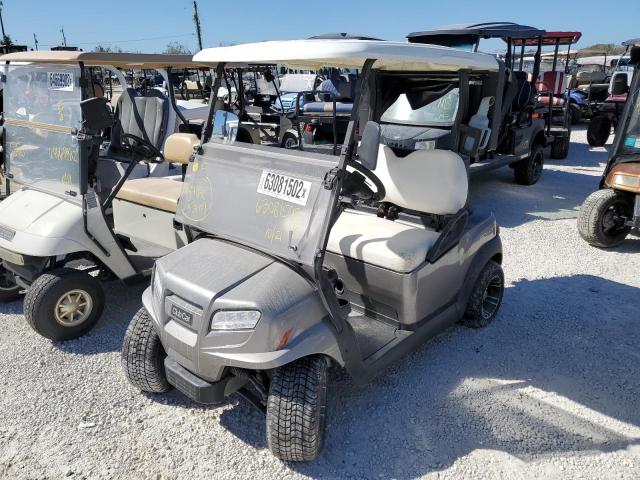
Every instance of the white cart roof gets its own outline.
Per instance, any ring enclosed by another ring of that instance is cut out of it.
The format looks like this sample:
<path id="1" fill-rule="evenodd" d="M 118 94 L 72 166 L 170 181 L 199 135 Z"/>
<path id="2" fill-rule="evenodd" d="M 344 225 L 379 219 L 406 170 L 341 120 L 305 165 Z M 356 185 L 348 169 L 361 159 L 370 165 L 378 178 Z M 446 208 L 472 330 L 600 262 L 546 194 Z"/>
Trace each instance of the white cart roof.
<path id="1" fill-rule="evenodd" d="M 362 40 L 326 40 L 315 40 L 271 41 L 205 49 L 197 53 L 193 58 L 194 62 L 212 64 L 223 62 L 230 64 L 284 64 L 290 67 L 315 69 L 325 66 L 352 68 L 361 68 L 366 59 L 377 59 L 373 67 L 380 70 L 399 71 L 457 71 L 461 69 L 482 70 L 498 70 L 498 63 L 494 57 L 487 54 L 470 52 L 438 46 L 397 42 Z"/>
<path id="2" fill-rule="evenodd" d="M 50 51 L 43 50 L 39 51 L 16 52 L 0 56 L 0 62 L 18 62 L 64 64 L 71 64 L 82 62 L 87 66 L 106 65 L 122 68 L 146 69 L 165 68 L 190 68 L 205 67 L 209 65 L 199 65 L 193 61 L 191 55 L 153 54 L 129 53 L 88 52 L 78 51 Z"/>

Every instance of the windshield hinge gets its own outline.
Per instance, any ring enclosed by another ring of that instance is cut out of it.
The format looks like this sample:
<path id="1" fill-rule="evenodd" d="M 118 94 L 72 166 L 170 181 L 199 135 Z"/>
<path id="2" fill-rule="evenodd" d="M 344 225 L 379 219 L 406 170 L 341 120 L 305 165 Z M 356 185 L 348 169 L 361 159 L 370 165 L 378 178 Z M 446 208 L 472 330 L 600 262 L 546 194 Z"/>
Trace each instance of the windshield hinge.
<path id="1" fill-rule="evenodd" d="M 334 167 L 325 174 L 323 182 L 323 188 L 330 190 L 334 188 L 336 182 L 339 177 L 341 171 L 336 167 Z"/>

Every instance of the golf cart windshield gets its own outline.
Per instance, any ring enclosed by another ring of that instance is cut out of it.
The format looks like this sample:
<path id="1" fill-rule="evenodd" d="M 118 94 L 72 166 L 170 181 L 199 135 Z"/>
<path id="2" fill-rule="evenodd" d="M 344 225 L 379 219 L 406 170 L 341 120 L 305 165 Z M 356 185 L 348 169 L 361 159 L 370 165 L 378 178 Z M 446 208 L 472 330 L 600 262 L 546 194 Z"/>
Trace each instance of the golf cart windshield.
<path id="1" fill-rule="evenodd" d="M 636 90 L 629 97 L 629 102 L 631 102 L 631 113 L 627 122 L 621 145 L 621 153 L 626 154 L 631 154 L 635 155 L 640 154 L 640 89 L 636 85 Z"/>
<path id="2" fill-rule="evenodd" d="M 223 144 L 219 135 L 214 134 L 213 139 L 203 146 L 203 151 L 189 166 L 182 195 L 180 199 L 176 216 L 177 221 L 208 233 L 230 239 L 294 262 L 311 266 L 321 240 L 322 230 L 329 208 L 332 190 L 325 188 L 324 183 L 332 168 L 337 166 L 340 157 L 299 151 L 239 143 L 233 144 Z M 232 131 L 232 126 L 224 129 L 214 128 L 214 132 Z M 216 120 L 222 117 L 217 114 Z"/>
<path id="3" fill-rule="evenodd" d="M 457 113 L 459 101 L 459 88 L 454 88 L 423 105 L 417 104 L 412 104 L 405 93 L 400 93 L 392 104 L 385 110 L 380 119 L 384 123 L 404 124 L 420 126 L 448 126 L 453 125 Z"/>
<path id="4" fill-rule="evenodd" d="M 77 193 L 79 189 L 80 167 L 80 147 L 74 132 L 81 127 L 81 118 L 80 103 L 81 99 L 80 76 L 80 68 L 66 65 L 47 65 L 29 64 L 5 66 L 4 109 L 6 140 L 6 169 L 15 182 L 60 194 L 72 191 Z"/>

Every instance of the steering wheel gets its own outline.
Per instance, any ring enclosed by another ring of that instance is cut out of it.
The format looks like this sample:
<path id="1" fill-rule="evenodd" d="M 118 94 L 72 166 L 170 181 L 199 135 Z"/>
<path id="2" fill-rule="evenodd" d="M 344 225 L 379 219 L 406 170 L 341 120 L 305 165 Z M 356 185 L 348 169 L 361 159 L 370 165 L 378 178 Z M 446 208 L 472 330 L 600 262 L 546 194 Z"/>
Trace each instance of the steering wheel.
<path id="1" fill-rule="evenodd" d="M 358 162 L 353 161 L 348 164 L 356 172 L 348 172 L 348 175 L 343 184 L 343 194 L 353 195 L 362 200 L 368 200 L 376 202 L 381 201 L 386 196 L 386 190 L 381 180 L 368 168 Z M 375 192 L 365 183 L 368 179 L 376 188 Z"/>
<path id="2" fill-rule="evenodd" d="M 121 145 L 124 150 L 130 152 L 141 159 L 143 159 L 151 163 L 160 163 L 165 160 L 161 151 L 148 141 L 142 138 L 132 134 L 125 133 L 121 135 Z"/>

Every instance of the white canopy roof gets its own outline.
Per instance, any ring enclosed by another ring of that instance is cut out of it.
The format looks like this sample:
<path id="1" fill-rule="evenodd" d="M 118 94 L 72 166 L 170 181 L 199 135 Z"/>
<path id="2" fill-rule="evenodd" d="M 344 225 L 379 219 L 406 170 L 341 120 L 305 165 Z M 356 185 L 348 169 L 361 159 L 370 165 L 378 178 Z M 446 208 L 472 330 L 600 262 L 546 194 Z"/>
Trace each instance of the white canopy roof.
<path id="1" fill-rule="evenodd" d="M 463 69 L 496 71 L 499 67 L 496 59 L 491 55 L 464 51 L 445 47 L 397 42 L 362 40 L 291 40 L 289 41 L 271 41 L 205 49 L 197 53 L 193 58 L 195 62 L 213 64 L 224 62 L 230 64 L 284 64 L 292 68 L 302 68 L 317 69 L 324 66 L 351 68 L 360 68 L 367 59 L 377 59 L 374 68 L 382 70 L 403 71 L 456 71 Z"/>

